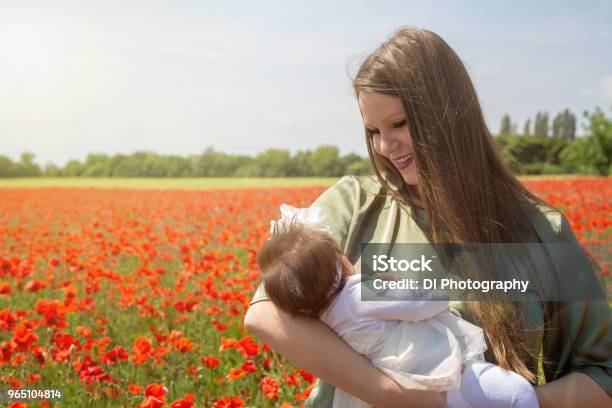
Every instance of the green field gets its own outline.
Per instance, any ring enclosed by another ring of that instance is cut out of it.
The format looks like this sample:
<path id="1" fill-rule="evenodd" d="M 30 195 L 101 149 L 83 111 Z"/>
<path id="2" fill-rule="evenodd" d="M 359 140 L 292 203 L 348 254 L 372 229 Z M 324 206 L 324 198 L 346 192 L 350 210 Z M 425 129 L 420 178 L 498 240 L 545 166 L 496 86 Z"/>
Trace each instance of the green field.
<path id="1" fill-rule="evenodd" d="M 70 187 L 83 188 L 87 187 L 100 188 L 131 188 L 154 189 L 219 189 L 252 188 L 295 187 L 312 186 L 330 186 L 339 178 L 296 177 L 286 178 L 175 178 L 87 178 L 81 177 L 67 178 L 52 178 L 36 177 L 34 178 L 0 178 L 0 188 L 5 187 L 11 188 Z M 572 178 L 577 176 L 521 176 L 520 179 Z"/>

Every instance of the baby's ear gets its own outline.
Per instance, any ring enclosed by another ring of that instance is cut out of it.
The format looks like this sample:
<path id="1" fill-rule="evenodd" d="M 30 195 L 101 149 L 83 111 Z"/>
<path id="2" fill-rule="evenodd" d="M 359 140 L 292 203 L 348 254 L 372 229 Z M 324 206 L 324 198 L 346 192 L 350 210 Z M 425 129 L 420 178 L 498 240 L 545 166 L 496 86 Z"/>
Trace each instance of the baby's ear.
<path id="1" fill-rule="evenodd" d="M 353 271 L 353 266 L 349 259 L 343 254 L 341 256 L 340 254 L 341 261 L 343 264 L 345 270 L 349 271 Z"/>

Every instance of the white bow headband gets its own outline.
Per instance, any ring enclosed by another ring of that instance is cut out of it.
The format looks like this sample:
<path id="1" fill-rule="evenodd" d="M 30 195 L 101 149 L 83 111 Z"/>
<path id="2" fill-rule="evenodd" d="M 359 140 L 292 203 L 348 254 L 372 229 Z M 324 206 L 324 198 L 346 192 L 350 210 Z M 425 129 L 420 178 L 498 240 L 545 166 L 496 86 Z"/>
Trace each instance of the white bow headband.
<path id="1" fill-rule="evenodd" d="M 298 222 L 308 226 L 328 232 L 332 231 L 329 226 L 323 222 L 326 216 L 325 212 L 320 207 L 313 206 L 306 208 L 298 208 L 285 204 L 281 204 L 280 208 L 281 216 L 278 220 L 272 220 L 270 223 L 270 233 L 274 234 L 274 233 L 282 231 L 289 227 L 294 222 Z"/>

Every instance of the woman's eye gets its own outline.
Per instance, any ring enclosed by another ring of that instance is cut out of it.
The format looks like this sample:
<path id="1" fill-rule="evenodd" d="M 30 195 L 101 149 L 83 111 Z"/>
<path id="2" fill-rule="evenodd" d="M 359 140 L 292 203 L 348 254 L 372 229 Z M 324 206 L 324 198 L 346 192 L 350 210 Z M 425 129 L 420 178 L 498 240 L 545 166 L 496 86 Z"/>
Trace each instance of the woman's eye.
<path id="1" fill-rule="evenodd" d="M 400 128 L 406 125 L 406 120 L 403 120 L 399 122 L 394 124 L 393 127 L 396 128 Z M 367 129 L 367 133 L 369 137 L 373 137 L 373 136 L 378 134 L 379 133 L 378 130 L 373 131 L 369 129 Z"/>

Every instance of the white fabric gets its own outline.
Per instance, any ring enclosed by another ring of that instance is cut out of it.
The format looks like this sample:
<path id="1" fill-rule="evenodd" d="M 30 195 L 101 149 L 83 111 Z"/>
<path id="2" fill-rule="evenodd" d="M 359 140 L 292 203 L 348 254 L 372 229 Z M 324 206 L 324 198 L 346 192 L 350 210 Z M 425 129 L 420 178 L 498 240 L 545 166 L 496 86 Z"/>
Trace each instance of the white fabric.
<path id="1" fill-rule="evenodd" d="M 486 346 L 482 329 L 456 316 L 449 310 L 447 301 L 417 301 L 399 300 L 361 301 L 361 275 L 355 274 L 347 278 L 345 286 L 319 318 L 339 335 L 355 350 L 368 358 L 379 368 L 405 388 L 438 391 L 448 391 L 460 386 L 462 362 L 475 361 L 484 361 L 484 353 Z M 369 407 L 371 406 L 337 387 L 334 394 L 333 408 L 346 408 Z"/>
<path id="2" fill-rule="evenodd" d="M 325 213 L 321 208 L 314 206 L 303 208 L 298 208 L 285 204 L 281 204 L 280 208 L 281 216 L 278 220 L 272 220 L 270 223 L 270 233 L 274 233 L 276 231 L 287 227 L 294 222 L 298 222 L 325 231 L 330 232 L 330 227 L 322 221 L 324 221 L 326 217 Z"/>

